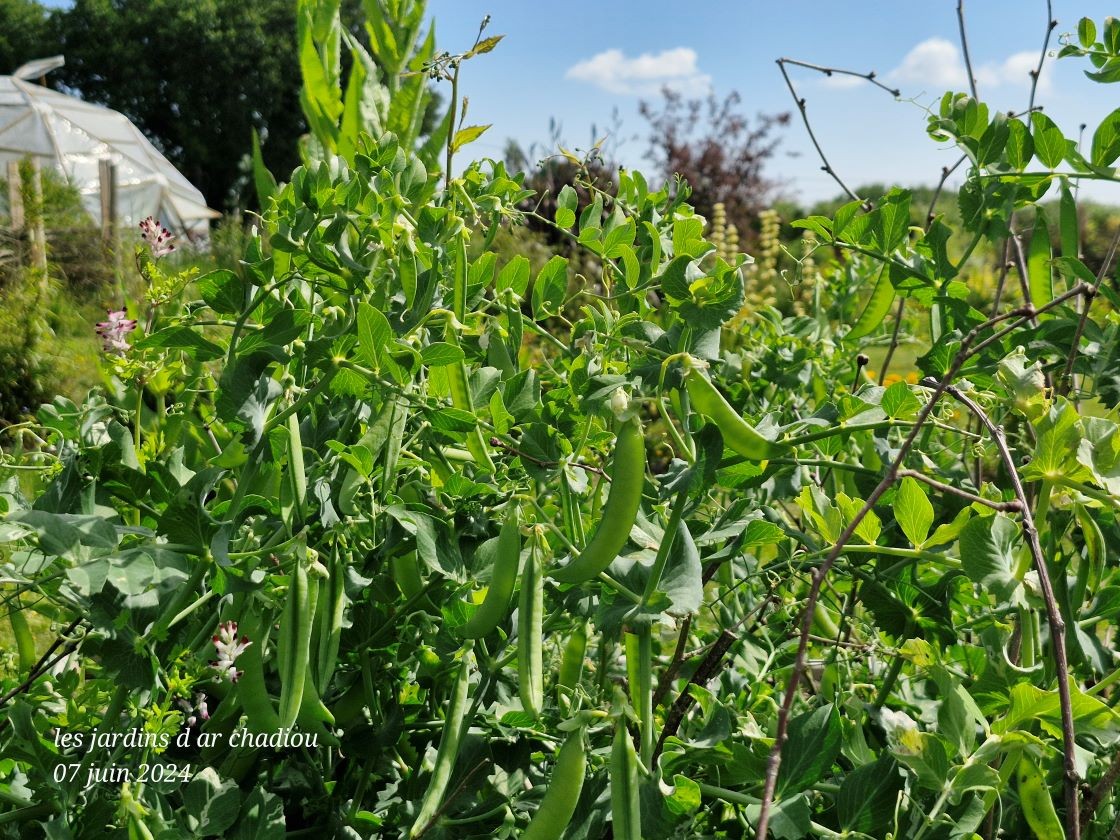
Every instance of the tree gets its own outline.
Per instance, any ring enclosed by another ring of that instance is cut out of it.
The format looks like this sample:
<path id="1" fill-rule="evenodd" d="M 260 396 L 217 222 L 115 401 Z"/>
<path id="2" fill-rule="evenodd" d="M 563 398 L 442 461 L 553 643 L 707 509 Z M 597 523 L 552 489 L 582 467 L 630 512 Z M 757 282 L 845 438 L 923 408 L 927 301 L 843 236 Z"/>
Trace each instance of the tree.
<path id="1" fill-rule="evenodd" d="M 721 101 L 712 93 L 705 99 L 686 99 L 678 92 L 664 87 L 660 106 L 643 101 L 638 110 L 649 123 L 650 132 L 647 156 L 667 183 L 679 174 L 693 188 L 691 202 L 700 214 L 710 218 L 715 204 L 723 203 L 729 221 L 741 232 L 751 231 L 760 211 L 768 207 L 776 197 L 780 183 L 765 176 L 764 169 L 781 141 L 772 135 L 777 128 L 789 124 L 789 113 L 758 115 L 753 122 L 738 112 L 741 96 L 733 91 Z"/>
<path id="2" fill-rule="evenodd" d="M 34 58 L 45 57 L 41 46 L 47 42 L 46 34 L 47 30 L 48 12 L 43 6 L 34 0 L 0 0 L 0 74 L 9 74 L 24 63 Z"/>
<path id="3" fill-rule="evenodd" d="M 190 4 L 171 0 L 77 0 L 71 8 L 54 11 L 51 16 L 52 52 L 64 53 L 67 64 L 50 78 L 90 101 L 106 105 L 127 115 L 206 197 L 208 204 L 219 209 L 238 203 L 239 197 L 229 193 L 241 174 L 241 163 L 251 144 L 251 132 L 255 127 L 265 138 L 265 162 L 276 171 L 287 172 L 299 163 L 297 139 L 306 130 L 298 99 L 300 77 L 296 57 L 295 4 L 287 0 L 206 0 Z"/>

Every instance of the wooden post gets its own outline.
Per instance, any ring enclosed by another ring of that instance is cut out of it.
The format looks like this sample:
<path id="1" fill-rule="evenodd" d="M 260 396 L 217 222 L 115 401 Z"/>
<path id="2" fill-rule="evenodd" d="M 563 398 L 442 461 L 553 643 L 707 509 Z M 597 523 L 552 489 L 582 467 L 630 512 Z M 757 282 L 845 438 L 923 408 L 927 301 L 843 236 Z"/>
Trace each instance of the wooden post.
<path id="1" fill-rule="evenodd" d="M 30 229 L 28 230 L 32 267 L 41 271 L 45 284 L 47 267 L 45 223 L 43 215 L 42 185 L 40 164 L 37 158 L 31 157 L 30 195 L 32 208 L 25 207 L 26 221 Z"/>
<path id="2" fill-rule="evenodd" d="M 106 246 L 110 245 L 115 237 L 117 206 L 116 183 L 116 167 L 109 159 L 104 158 L 99 161 L 99 187 L 102 236 Z"/>
<path id="3" fill-rule="evenodd" d="M 21 184 L 21 178 L 18 161 L 10 160 L 7 164 L 7 174 L 11 227 L 14 233 L 18 235 L 22 232 L 25 223 Z"/>

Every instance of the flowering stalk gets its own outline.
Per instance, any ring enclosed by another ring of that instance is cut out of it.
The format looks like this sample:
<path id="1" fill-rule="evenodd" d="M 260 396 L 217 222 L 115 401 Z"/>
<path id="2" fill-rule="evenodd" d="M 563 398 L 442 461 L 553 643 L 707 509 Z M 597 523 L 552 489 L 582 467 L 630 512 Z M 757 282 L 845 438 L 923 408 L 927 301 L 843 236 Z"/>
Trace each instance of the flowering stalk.
<path id="1" fill-rule="evenodd" d="M 237 633 L 239 627 L 235 621 L 228 621 L 219 625 L 216 634 L 211 638 L 219 658 L 210 664 L 218 673 L 219 679 L 227 679 L 234 684 L 242 673 L 235 668 L 236 659 L 252 644 L 246 635 L 241 636 L 239 641 Z"/>

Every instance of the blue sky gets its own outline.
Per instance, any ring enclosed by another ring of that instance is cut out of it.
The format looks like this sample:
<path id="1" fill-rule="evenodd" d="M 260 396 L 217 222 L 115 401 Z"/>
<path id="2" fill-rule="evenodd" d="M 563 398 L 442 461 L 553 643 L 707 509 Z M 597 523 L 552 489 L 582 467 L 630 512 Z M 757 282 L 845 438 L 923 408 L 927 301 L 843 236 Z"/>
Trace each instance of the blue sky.
<path id="1" fill-rule="evenodd" d="M 851 0 L 845 3 L 802 0 L 731 2 L 664 0 L 601 2 L 574 0 L 554 5 L 522 0 L 428 0 L 440 48 L 457 51 L 470 46 L 484 14 L 493 17 L 487 34 L 506 34 L 498 49 L 465 65 L 460 89 L 470 97 L 469 122 L 494 125 L 473 148 L 476 155 L 498 156 L 510 136 L 526 145 L 547 142 L 550 117 L 559 121 L 566 143 L 587 148 L 593 124 L 605 131 L 616 107 L 622 123 L 617 156 L 628 166 L 643 166 L 645 125 L 636 108 L 642 98 L 656 100 L 662 83 L 690 93 L 740 91 L 745 113 L 792 111 L 793 103 L 774 60 L 781 56 L 877 74 L 902 91 L 901 102 L 866 83 L 846 84 L 795 67 L 790 72 L 807 105 L 813 126 L 835 168 L 851 184 L 879 181 L 904 185 L 935 182 L 942 166 L 955 160 L 952 150 L 927 138 L 925 110 L 947 89 L 966 90 L 954 0 Z M 965 4 L 970 51 L 981 97 L 1000 110 L 1024 110 L 1028 97 L 1028 69 L 1036 65 L 1046 25 L 1046 4 L 1040 0 L 971 0 Z M 1120 86 L 1100 86 L 1082 76 L 1083 61 L 1047 57 L 1037 100 L 1071 137 L 1083 121 L 1092 129 L 1120 103 Z M 786 181 L 786 192 L 807 202 L 837 194 L 836 185 L 823 172 L 799 120 L 793 120 L 770 172 Z M 1073 32 L 1081 15 L 1099 21 L 1116 8 L 1101 0 L 1054 0 L 1057 25 L 1050 50 L 1058 49 L 1058 34 Z M 1120 196 L 1100 191 L 1095 197 L 1120 204 Z"/>

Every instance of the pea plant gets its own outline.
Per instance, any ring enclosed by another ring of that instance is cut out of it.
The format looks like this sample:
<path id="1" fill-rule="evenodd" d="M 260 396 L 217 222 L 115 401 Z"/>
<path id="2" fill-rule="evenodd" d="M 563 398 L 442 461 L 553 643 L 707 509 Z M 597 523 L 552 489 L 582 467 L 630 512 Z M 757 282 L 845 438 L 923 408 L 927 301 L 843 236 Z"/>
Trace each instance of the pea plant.
<path id="1" fill-rule="evenodd" d="M 15 650 L 0 685 L 0 837 L 383 837 L 387 838 L 974 837 L 1115 838 L 1120 814 L 1120 663 L 1114 650 L 1120 605 L 1117 386 L 1120 331 L 1111 257 L 1094 271 L 1080 259 L 1076 184 L 1119 179 L 1120 109 L 1095 128 L 1087 152 L 1040 112 L 994 114 L 972 94 L 947 93 L 928 123 L 933 138 L 957 145 L 966 162 L 959 228 L 915 212 L 904 189 L 796 222 L 813 235 L 819 282 L 806 315 L 744 308 L 744 255 L 715 247 L 682 182 L 654 188 L 636 171 L 620 171 L 616 189 L 561 190 L 549 217 L 534 212 L 522 176 L 489 159 L 455 170 L 451 157 L 482 131 L 463 123 L 459 68 L 498 43 L 482 36 L 459 56 L 427 50 L 410 71 L 453 83 L 442 156 L 390 131 L 360 131 L 360 85 L 327 84 L 339 28 L 310 18 L 300 31 L 315 140 L 285 184 L 256 172 L 266 206 L 238 264 L 196 278 L 169 269 L 165 233 L 155 224 L 136 258 L 149 295 L 104 321 L 105 385 L 80 405 L 59 397 L 4 435 L 10 446 L 0 467 L 0 571 Z M 595 279 L 573 274 L 560 254 L 534 273 L 526 256 L 497 257 L 495 236 L 528 218 L 551 227 L 602 265 Z M 1102 84 L 1120 79 L 1120 21 L 1085 21 L 1060 50 Z M 1007 248 L 1015 255 L 992 312 L 968 305 L 967 264 Z M 882 385 L 867 374 L 868 354 L 919 342 L 918 381 Z M 902 335 L 903 305 L 921 330 Z M 409 43 L 424 15 L 408 10 Z"/>

